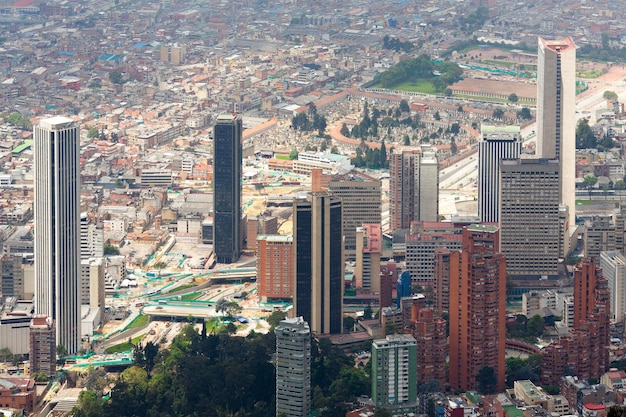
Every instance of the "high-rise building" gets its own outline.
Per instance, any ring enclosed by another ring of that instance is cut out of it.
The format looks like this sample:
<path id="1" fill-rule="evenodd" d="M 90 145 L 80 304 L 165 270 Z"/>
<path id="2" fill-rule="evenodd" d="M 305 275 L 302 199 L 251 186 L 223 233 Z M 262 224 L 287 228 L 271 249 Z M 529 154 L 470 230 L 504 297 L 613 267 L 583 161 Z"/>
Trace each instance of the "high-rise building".
<path id="1" fill-rule="evenodd" d="M 592 378 L 599 378 L 609 369 L 610 317 L 610 293 L 607 280 L 603 277 L 602 270 L 593 260 L 584 260 L 576 268 L 574 272 L 574 287 L 573 318 L 574 324 L 568 335 L 551 344 L 543 349 L 541 382 L 546 385 L 558 383 L 563 375 L 576 375 L 582 380 L 588 380 Z"/>
<path id="2" fill-rule="evenodd" d="M 450 287 L 451 271 L 458 271 L 461 257 L 458 250 L 451 250 L 446 247 L 439 247 L 435 249 L 434 258 L 434 272 L 433 293 L 433 303 L 435 311 L 439 314 L 450 311 Z"/>
<path id="3" fill-rule="evenodd" d="M 313 334 L 342 333 L 344 263 L 343 259 L 342 206 L 341 200 L 325 192 L 312 192 L 307 195 L 306 199 L 295 199 L 293 204 L 294 212 L 293 236 L 294 244 L 295 268 L 294 309 L 295 316 L 301 316 L 308 322 Z"/>
<path id="4" fill-rule="evenodd" d="M 31 320 L 30 327 L 30 335 L 29 339 L 30 343 L 29 357 L 30 363 L 30 373 L 32 375 L 38 372 L 42 372 L 48 377 L 56 375 L 56 339 L 54 321 L 46 315 L 34 315 Z"/>
<path id="5" fill-rule="evenodd" d="M 519 126 L 494 126 L 482 125 L 478 148 L 478 209 L 481 222 L 486 223 L 498 223 L 498 210 L 500 179 L 500 162 L 505 159 L 516 159 L 520 157 L 522 144 L 522 140 Z"/>
<path id="6" fill-rule="evenodd" d="M 88 213 L 81 213 L 80 238 L 81 236 L 81 259 L 86 259 L 94 257 L 104 257 L 104 234 L 103 229 L 94 224 Z"/>
<path id="7" fill-rule="evenodd" d="M 80 285 L 81 305 L 101 309 L 101 314 L 105 306 L 105 265 L 104 258 L 89 258 L 81 260 Z"/>
<path id="8" fill-rule="evenodd" d="M 374 340 L 372 344 L 372 400 L 375 406 L 389 409 L 394 413 L 401 413 L 416 412 L 417 402 L 417 350 L 416 341 L 411 335 L 403 334 L 401 335 L 390 335 L 383 339 Z"/>
<path id="9" fill-rule="evenodd" d="M 445 247 L 451 250 L 460 250 L 462 238 L 461 231 L 461 227 L 456 228 L 453 223 L 448 223 L 451 227 L 451 231 L 443 233 L 424 230 L 406 235 L 406 254 L 405 258 L 407 271 L 411 273 L 413 283 L 425 287 L 431 287 L 434 285 L 435 263 L 435 255 L 436 249 Z"/>
<path id="10" fill-rule="evenodd" d="M 385 264 L 380 266 L 380 290 L 379 305 L 380 309 L 392 306 L 393 296 L 393 291 L 394 283 L 396 283 L 398 274 L 397 273 L 397 266 L 395 262 L 390 261 Z"/>
<path id="11" fill-rule="evenodd" d="M 600 253 L 599 263 L 604 275 L 607 279 L 611 297 L 610 301 L 611 313 L 611 320 L 616 323 L 624 323 L 626 304 L 626 258 L 620 251 L 609 251 Z"/>
<path id="12" fill-rule="evenodd" d="M 382 199 L 381 182 L 376 179 L 355 171 L 346 174 L 333 176 L 328 183 L 328 189 L 331 194 L 341 199 L 343 204 L 344 255 L 347 259 L 356 260 L 357 252 L 356 229 L 366 224 L 381 224 L 381 203 Z"/>
<path id="13" fill-rule="evenodd" d="M 438 221 L 438 190 L 439 186 L 438 167 L 438 162 L 435 154 L 425 147 L 421 152 L 416 150 L 394 153 L 389 156 L 390 188 L 389 192 L 390 212 L 390 224 L 391 230 L 408 229 L 413 221 Z"/>
<path id="14" fill-rule="evenodd" d="M 464 228 L 460 268 L 450 271 L 450 290 L 449 321 L 450 325 L 449 348 L 449 382 L 452 387 L 463 390 L 474 390 L 478 388 L 477 377 L 484 367 L 493 368 L 495 387 L 498 391 L 504 390 L 505 376 L 506 267 L 504 255 L 498 252 L 499 244 L 499 231 L 496 226 L 486 225 L 472 225 Z"/>
<path id="15" fill-rule="evenodd" d="M 554 278 L 558 276 L 558 263 L 561 256 L 560 247 L 562 232 L 559 221 L 559 165 L 557 161 L 540 159 L 519 159 L 517 160 L 502 160 L 500 167 L 500 175 L 501 179 L 499 216 L 500 228 L 500 251 L 506 256 L 507 272 L 514 278 Z"/>
<path id="16" fill-rule="evenodd" d="M 19 254 L 7 254 L 0 257 L 0 293 L 5 297 L 13 296 L 23 300 L 27 294 L 25 294 L 24 272 L 23 263 L 25 259 L 23 255 Z"/>
<path id="17" fill-rule="evenodd" d="M 34 128 L 34 163 L 35 193 L 34 205 L 35 221 L 35 266 L 36 274 L 35 297 L 35 312 L 52 318 L 57 326 L 56 332 L 57 344 L 65 347 L 68 353 L 72 354 L 78 352 L 81 340 L 80 329 L 80 301 L 79 286 L 80 264 L 80 183 L 79 151 L 80 133 L 78 124 L 68 118 L 58 116 L 42 120 Z"/>
<path id="18" fill-rule="evenodd" d="M 382 252 L 382 234 L 380 224 L 364 224 L 363 226 L 356 229 L 357 245 L 355 275 L 357 286 L 373 293 L 380 291 L 380 260 Z"/>
<path id="19" fill-rule="evenodd" d="M 411 325 L 411 332 L 417 343 L 417 375 L 419 383 L 424 384 L 434 380 L 438 382 L 441 388 L 447 382 L 446 361 L 448 353 L 448 348 L 446 330 L 447 323 L 443 318 L 435 316 L 433 309 L 427 308 L 420 308 L 413 306 Z"/>
<path id="20" fill-rule="evenodd" d="M 408 297 L 412 295 L 412 283 L 411 274 L 407 271 L 403 271 L 398 278 L 396 287 L 397 291 L 397 295 L 396 304 L 398 308 L 401 308 L 401 301 L 403 297 Z"/>
<path id="21" fill-rule="evenodd" d="M 575 225 L 575 149 L 575 129 L 576 61 L 576 46 L 570 37 L 558 40 L 547 40 L 540 37 L 538 41 L 537 92 L 537 150 L 539 158 L 554 159 L 559 160 L 560 178 L 560 202 L 566 204 L 569 209 L 569 226 Z"/>
<path id="22" fill-rule="evenodd" d="M 213 163 L 214 167 L 213 180 L 214 202 L 214 250 L 217 262 L 222 263 L 232 263 L 238 260 L 241 252 L 241 182 L 242 148 L 241 142 L 242 132 L 242 118 L 236 115 L 222 115 L 217 118 L 214 128 L 214 156 Z"/>
<path id="23" fill-rule="evenodd" d="M 291 300 L 293 296 L 293 278 L 294 274 L 293 237 L 291 236 L 274 234 L 276 235 L 258 235 L 256 247 L 257 261 L 257 272 L 258 294 L 262 302 L 273 301 L 280 301 Z"/>
<path id="24" fill-rule="evenodd" d="M 308 417 L 311 409 L 311 332 L 307 322 L 301 317 L 282 320 L 275 329 L 276 341 L 276 409 L 277 415 L 282 414 L 289 417 Z"/>

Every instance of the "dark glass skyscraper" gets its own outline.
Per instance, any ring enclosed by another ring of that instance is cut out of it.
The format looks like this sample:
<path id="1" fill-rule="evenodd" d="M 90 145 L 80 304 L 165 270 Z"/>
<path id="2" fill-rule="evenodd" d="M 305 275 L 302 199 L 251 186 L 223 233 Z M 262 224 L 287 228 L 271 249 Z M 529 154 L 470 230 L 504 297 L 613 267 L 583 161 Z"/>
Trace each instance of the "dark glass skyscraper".
<path id="1" fill-rule="evenodd" d="M 214 129 L 214 156 L 213 161 L 214 171 L 213 175 L 214 197 L 214 250 L 218 263 L 231 263 L 237 261 L 241 252 L 241 180 L 242 148 L 241 144 L 242 130 L 242 118 L 236 115 L 221 115 L 217 119 Z"/>
<path id="2" fill-rule="evenodd" d="M 294 308 L 296 316 L 301 316 L 308 322 L 313 333 L 342 333 L 342 306 L 344 270 L 342 220 L 342 201 L 324 192 L 313 192 L 308 195 L 306 200 L 297 198 L 294 202 L 294 229 L 295 283 Z"/>

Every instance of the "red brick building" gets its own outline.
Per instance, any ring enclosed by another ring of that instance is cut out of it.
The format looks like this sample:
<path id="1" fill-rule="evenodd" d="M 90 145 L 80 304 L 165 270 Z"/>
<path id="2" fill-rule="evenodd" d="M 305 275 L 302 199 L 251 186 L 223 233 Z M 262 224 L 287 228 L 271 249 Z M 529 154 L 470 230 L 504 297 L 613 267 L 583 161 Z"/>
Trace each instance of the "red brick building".
<path id="1" fill-rule="evenodd" d="M 257 238 L 257 272 L 258 294 L 262 301 L 283 300 L 292 299 L 294 294 L 293 281 L 294 274 L 293 237 L 284 235 L 259 235 Z"/>
<path id="2" fill-rule="evenodd" d="M 477 376 L 483 367 L 489 367 L 494 370 L 497 390 L 502 391 L 505 385 L 505 359 L 506 281 L 506 265 L 504 255 L 497 252 L 499 247 L 499 230 L 497 226 L 479 225 L 472 225 L 464 228 L 461 257 L 459 269 L 450 269 L 450 337 L 449 383 L 452 387 L 466 391 L 478 389 Z"/>
<path id="3" fill-rule="evenodd" d="M 610 318 L 610 294 L 607 280 L 603 277 L 601 268 L 592 260 L 584 260 L 576 268 L 574 274 L 574 327 L 568 335 L 544 348 L 542 363 L 542 384 L 549 385 L 559 385 L 562 375 L 575 375 L 582 380 L 588 380 L 592 378 L 600 378 L 609 368 Z"/>
<path id="4" fill-rule="evenodd" d="M 8 378 L 6 379 L 0 379 L 0 408 L 24 409 L 28 412 L 33 411 L 36 403 L 36 396 L 35 383 L 34 379 L 26 378 Z"/>
<path id="5" fill-rule="evenodd" d="M 447 381 L 446 364 L 446 360 L 448 352 L 446 330 L 446 322 L 443 318 L 435 316 L 433 309 L 427 308 L 420 308 L 417 305 L 413 306 L 412 329 L 412 334 L 417 342 L 417 374 L 418 382 L 423 384 L 433 380 L 437 381 L 442 388 Z"/>

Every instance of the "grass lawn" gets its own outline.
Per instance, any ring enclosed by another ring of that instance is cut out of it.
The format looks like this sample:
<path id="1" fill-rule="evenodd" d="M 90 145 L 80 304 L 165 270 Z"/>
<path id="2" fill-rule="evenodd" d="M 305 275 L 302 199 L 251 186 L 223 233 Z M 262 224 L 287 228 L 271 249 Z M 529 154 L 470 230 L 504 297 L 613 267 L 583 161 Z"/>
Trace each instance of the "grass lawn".
<path id="1" fill-rule="evenodd" d="M 577 70 L 576 72 L 576 76 L 580 78 L 596 78 L 604 74 L 601 70 Z"/>
<path id="2" fill-rule="evenodd" d="M 281 160 L 290 160 L 290 159 L 289 155 L 275 155 L 275 158 Z"/>
<path id="3" fill-rule="evenodd" d="M 131 339 L 130 344 L 128 341 L 121 343 L 117 345 L 111 346 L 105 349 L 106 354 L 116 353 L 120 353 L 132 350 L 141 340 L 146 334 L 143 334 Z"/>
<path id="4" fill-rule="evenodd" d="M 506 61 L 494 60 L 483 60 L 482 63 L 486 63 L 487 64 L 500 66 L 507 67 L 513 67 L 517 65 L 516 63 Z"/>
<path id="5" fill-rule="evenodd" d="M 201 292 L 195 292 L 193 293 L 184 295 L 181 297 L 181 301 L 188 301 L 195 300 Z"/>
<path id="6" fill-rule="evenodd" d="M 178 292 L 183 291 L 185 290 L 193 287 L 197 285 L 195 284 L 186 284 L 173 289 L 173 290 L 168 292 L 168 294 L 172 294 Z"/>
<path id="7" fill-rule="evenodd" d="M 432 83 L 425 79 L 420 79 L 415 82 L 408 81 L 398 84 L 390 88 L 390 90 L 398 90 L 410 92 L 417 92 L 427 94 L 436 94 L 436 90 Z M 383 88 L 380 84 L 376 84 L 378 85 L 372 86 L 375 88 Z"/>
<path id="8" fill-rule="evenodd" d="M 148 324 L 150 318 L 146 315 L 139 315 L 134 319 L 128 327 L 127 329 L 131 329 L 143 326 Z"/>

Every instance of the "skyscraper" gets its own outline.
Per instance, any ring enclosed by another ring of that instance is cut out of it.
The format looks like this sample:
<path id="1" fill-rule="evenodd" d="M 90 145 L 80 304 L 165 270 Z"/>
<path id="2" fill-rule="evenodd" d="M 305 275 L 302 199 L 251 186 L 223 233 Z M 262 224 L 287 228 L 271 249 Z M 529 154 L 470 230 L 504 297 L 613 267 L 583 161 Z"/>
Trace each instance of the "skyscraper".
<path id="1" fill-rule="evenodd" d="M 231 263 L 237 261 L 241 252 L 241 180 L 242 148 L 241 144 L 242 130 L 242 118 L 236 115 L 220 115 L 217 119 L 214 129 L 214 157 L 213 161 L 214 169 L 213 177 L 214 197 L 214 249 L 217 262 L 222 263 Z"/>
<path id="2" fill-rule="evenodd" d="M 294 239 L 295 272 L 294 311 L 296 316 L 301 316 L 308 322 L 313 333 L 342 333 L 343 286 L 344 272 L 342 223 L 342 201 L 325 192 L 312 192 L 307 195 L 306 199 L 294 199 Z"/>
<path id="3" fill-rule="evenodd" d="M 56 341 L 54 321 L 50 318 L 44 315 L 34 315 L 31 320 L 30 326 L 29 343 L 30 348 L 29 352 L 30 368 L 31 375 L 42 371 L 48 377 L 56 375 Z"/>
<path id="4" fill-rule="evenodd" d="M 569 226 L 575 225 L 575 128 L 575 105 L 576 85 L 575 81 L 576 67 L 576 46 L 570 37 L 558 40 L 545 40 L 539 36 L 538 41 L 537 100 L 537 149 L 539 158 L 555 159 L 559 160 L 561 201 L 569 207 Z"/>
<path id="5" fill-rule="evenodd" d="M 435 154 L 425 147 L 422 151 L 414 150 L 391 154 L 389 158 L 390 164 L 390 188 L 389 192 L 390 206 L 390 226 L 392 230 L 401 229 L 408 229 L 412 221 L 438 221 L 438 191 L 439 187 L 438 172 L 438 162 Z"/>
<path id="6" fill-rule="evenodd" d="M 499 209 L 500 235 L 500 251 L 506 256 L 508 273 L 513 277 L 528 278 L 548 278 L 558 276 L 558 261 L 560 257 L 560 244 L 562 233 L 559 222 L 559 165 L 557 161 L 540 159 L 503 160 L 500 165 L 500 205 Z"/>
<path id="7" fill-rule="evenodd" d="M 311 409 L 311 333 L 307 322 L 301 317 L 282 320 L 275 329 L 276 341 L 276 409 L 277 415 L 282 413 L 289 417 L 308 417 Z"/>
<path id="8" fill-rule="evenodd" d="M 397 413 L 406 412 L 416 412 L 417 402 L 417 351 L 416 340 L 410 335 L 404 334 L 402 335 L 390 335 L 383 339 L 374 340 L 372 344 L 372 400 L 375 406 L 387 408 Z"/>
<path id="9" fill-rule="evenodd" d="M 484 367 L 492 367 L 494 374 L 495 388 L 499 391 L 503 389 L 505 380 L 506 288 L 506 266 L 504 256 L 498 252 L 499 242 L 499 231 L 497 227 L 484 225 L 473 225 L 464 228 L 461 261 L 458 270 L 450 270 L 450 296 L 449 379 L 451 387 L 467 391 L 478 388 L 477 377 Z"/>
<path id="10" fill-rule="evenodd" d="M 81 250 L 80 245 L 80 177 L 79 156 L 79 126 L 73 120 L 60 116 L 41 120 L 34 128 L 34 160 L 35 194 L 34 206 L 35 220 L 35 269 L 36 273 L 35 294 L 35 310 L 37 314 L 44 314 L 53 319 L 57 327 L 56 335 L 57 345 L 63 345 L 69 354 L 78 352 L 80 345 L 80 308 L 79 283 Z"/>
<path id="11" fill-rule="evenodd" d="M 626 305 L 626 257 L 618 251 L 601 252 L 599 261 L 604 275 L 607 279 L 611 298 L 610 302 L 611 312 L 611 321 L 618 323 L 624 323 Z"/>
<path id="12" fill-rule="evenodd" d="M 516 159 L 520 157 L 522 143 L 519 126 L 493 126 L 483 125 L 481 128 L 481 134 L 478 147 L 478 206 L 481 222 L 498 223 L 498 209 L 500 178 L 500 161 L 504 159 Z"/>

